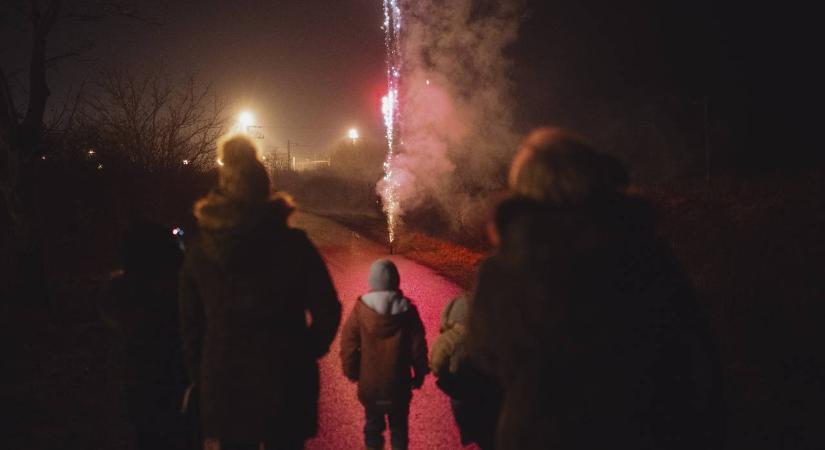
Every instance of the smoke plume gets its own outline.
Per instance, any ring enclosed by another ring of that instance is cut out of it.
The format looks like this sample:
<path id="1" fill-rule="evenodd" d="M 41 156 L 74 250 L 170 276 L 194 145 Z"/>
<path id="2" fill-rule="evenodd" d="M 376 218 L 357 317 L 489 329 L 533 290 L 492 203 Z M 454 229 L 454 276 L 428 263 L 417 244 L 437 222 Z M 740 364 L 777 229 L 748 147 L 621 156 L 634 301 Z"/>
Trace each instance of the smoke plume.
<path id="1" fill-rule="evenodd" d="M 401 41 L 402 75 L 400 99 L 400 145 L 393 163 L 393 177 L 397 185 L 397 196 L 402 216 L 423 208 L 445 211 L 454 229 L 478 225 L 485 210 L 477 204 L 503 186 L 504 173 L 517 141 L 512 125 L 513 100 L 510 95 L 509 75 L 511 64 L 503 51 L 516 39 L 524 0 L 485 1 L 473 0 L 420 0 L 405 2 Z M 384 191 L 380 183 L 377 191 Z"/>

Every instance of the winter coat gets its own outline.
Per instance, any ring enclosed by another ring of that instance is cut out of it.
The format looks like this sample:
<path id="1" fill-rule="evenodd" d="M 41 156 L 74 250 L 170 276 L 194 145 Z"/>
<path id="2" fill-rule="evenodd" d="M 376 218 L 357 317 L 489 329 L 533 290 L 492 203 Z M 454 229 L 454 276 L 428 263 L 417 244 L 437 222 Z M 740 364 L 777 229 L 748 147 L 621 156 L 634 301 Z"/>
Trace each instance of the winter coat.
<path id="1" fill-rule="evenodd" d="M 358 299 L 342 329 L 340 356 L 345 376 L 352 381 L 358 381 L 358 398 L 365 407 L 389 407 L 395 404 L 409 402 L 411 395 L 411 389 L 420 387 L 428 371 L 427 358 L 427 346 L 424 327 L 417 310 L 409 301 L 406 307 L 391 307 L 399 302 L 384 301 L 371 302 L 378 311 L 369 306 L 363 298 L 380 293 L 370 293 Z M 388 296 L 396 294 L 400 296 L 399 292 L 383 291 Z"/>
<path id="2" fill-rule="evenodd" d="M 188 248 L 181 275 L 180 299 L 184 347 L 188 369 L 198 386 L 204 437 L 239 441 L 260 441 L 281 439 L 288 435 L 306 438 L 317 433 L 317 405 L 319 386 L 317 360 L 328 351 L 340 321 L 340 305 L 324 262 L 303 231 L 291 228 L 286 224 L 291 207 L 286 200 L 276 197 L 265 203 L 247 204 L 229 200 L 216 191 L 196 204 L 199 235 Z"/>
<path id="3" fill-rule="evenodd" d="M 465 446 L 472 442 L 478 443 L 481 448 L 485 450 L 494 448 L 494 432 L 500 407 L 500 389 L 497 383 L 488 375 L 478 370 L 468 358 L 466 338 L 467 334 L 466 327 L 468 311 L 468 299 L 463 295 L 449 302 L 442 312 L 441 321 L 441 333 L 433 346 L 430 366 L 437 379 L 436 385 L 451 398 L 453 414 L 460 432 L 461 443 Z"/>
<path id="4" fill-rule="evenodd" d="M 134 424 L 141 430 L 165 430 L 182 432 L 182 420 L 180 413 L 181 400 L 188 382 L 184 368 L 178 316 L 177 285 L 175 278 L 165 279 L 155 277 L 137 280 L 118 271 L 108 282 L 102 294 L 100 308 L 103 319 L 122 337 L 124 372 L 124 391 L 129 414 Z"/>
<path id="5" fill-rule="evenodd" d="M 582 449 L 605 448 L 664 449 L 706 449 L 719 447 L 722 428 L 718 362 L 704 315 L 697 305 L 690 282 L 666 245 L 656 238 L 652 210 L 641 200 L 620 196 L 577 208 L 556 207 L 516 198 L 504 201 L 496 212 L 496 226 L 501 240 L 498 250 L 482 265 L 470 310 L 468 341 L 470 358 L 499 380 L 505 393 L 497 430 L 498 449 Z"/>
<path id="6" fill-rule="evenodd" d="M 467 300 L 463 296 L 451 300 L 442 312 L 441 319 L 440 334 L 436 341 L 433 345 L 430 366 L 434 375 L 438 377 L 449 374 L 455 374 L 464 363 L 467 357 L 466 352 L 466 320 Z"/>

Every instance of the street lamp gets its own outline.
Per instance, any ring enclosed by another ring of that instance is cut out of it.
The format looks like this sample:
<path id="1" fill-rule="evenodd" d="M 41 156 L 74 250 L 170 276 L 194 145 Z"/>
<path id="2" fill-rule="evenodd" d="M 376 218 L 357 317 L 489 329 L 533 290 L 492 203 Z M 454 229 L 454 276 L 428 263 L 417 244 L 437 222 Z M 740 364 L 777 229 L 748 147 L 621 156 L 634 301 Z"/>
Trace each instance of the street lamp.
<path id="1" fill-rule="evenodd" d="M 352 141 L 352 145 L 355 146 L 355 141 L 360 138 L 359 137 L 358 129 L 354 128 L 350 128 L 348 131 L 348 138 Z"/>
<path id="2" fill-rule="evenodd" d="M 248 127 L 252 126 L 254 122 L 254 115 L 249 111 L 242 111 L 238 117 L 238 124 L 241 131 L 247 132 Z"/>

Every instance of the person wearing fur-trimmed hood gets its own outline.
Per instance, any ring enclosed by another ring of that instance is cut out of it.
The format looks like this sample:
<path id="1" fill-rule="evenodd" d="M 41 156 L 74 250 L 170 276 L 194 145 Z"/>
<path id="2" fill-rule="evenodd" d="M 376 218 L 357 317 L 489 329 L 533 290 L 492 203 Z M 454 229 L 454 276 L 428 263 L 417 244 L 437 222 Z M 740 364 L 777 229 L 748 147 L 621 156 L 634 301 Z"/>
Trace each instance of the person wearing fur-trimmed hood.
<path id="1" fill-rule="evenodd" d="M 372 264 L 369 276 L 370 291 L 358 299 L 342 329 L 340 356 L 344 373 L 347 378 L 358 383 L 358 397 L 365 410 L 364 438 L 367 449 L 382 449 L 384 443 L 385 415 L 389 421 L 392 450 L 406 450 L 408 445 L 408 416 L 412 390 L 420 388 L 428 371 L 427 346 L 424 327 L 416 307 L 400 290 L 400 277 L 396 266 L 391 260 L 381 259 Z"/>
<path id="2" fill-rule="evenodd" d="M 187 367 L 200 395 L 201 419 L 204 437 L 220 440 L 222 448 L 256 448 L 263 441 L 267 448 L 302 449 L 304 440 L 317 434 L 317 405 L 319 386 L 317 359 L 327 353 L 340 322 L 340 303 L 323 260 L 304 232 L 290 227 L 287 220 L 293 209 L 290 199 L 284 195 L 271 193 L 270 181 L 253 141 L 248 136 L 236 135 L 224 139 L 219 146 L 219 180 L 217 188 L 196 203 L 194 211 L 199 230 L 195 241 L 189 246 L 181 274 L 180 291 L 182 330 Z"/>

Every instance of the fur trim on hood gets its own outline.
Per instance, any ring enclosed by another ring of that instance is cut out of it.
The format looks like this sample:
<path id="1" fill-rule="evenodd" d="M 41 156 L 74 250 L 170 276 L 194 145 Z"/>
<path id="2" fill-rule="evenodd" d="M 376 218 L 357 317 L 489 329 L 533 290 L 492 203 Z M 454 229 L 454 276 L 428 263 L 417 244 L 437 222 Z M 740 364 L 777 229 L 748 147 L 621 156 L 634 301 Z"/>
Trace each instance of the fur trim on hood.
<path id="1" fill-rule="evenodd" d="M 233 265 L 241 262 L 256 251 L 260 244 L 260 239 L 269 239 L 273 232 L 284 231 L 288 229 L 287 219 L 294 209 L 291 199 L 284 194 L 276 194 L 262 202 L 240 202 L 229 198 L 217 189 L 195 203 L 194 213 L 199 229 L 199 241 L 200 247 L 208 258 L 222 265 Z"/>
<path id="2" fill-rule="evenodd" d="M 279 193 L 272 195 L 266 202 L 260 203 L 240 202 L 229 198 L 216 189 L 197 201 L 193 211 L 199 227 L 203 230 L 213 231 L 243 228 L 255 225 L 263 221 L 271 221 L 286 224 L 287 219 L 294 210 L 293 200 L 287 195 Z"/>

